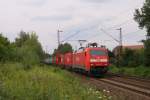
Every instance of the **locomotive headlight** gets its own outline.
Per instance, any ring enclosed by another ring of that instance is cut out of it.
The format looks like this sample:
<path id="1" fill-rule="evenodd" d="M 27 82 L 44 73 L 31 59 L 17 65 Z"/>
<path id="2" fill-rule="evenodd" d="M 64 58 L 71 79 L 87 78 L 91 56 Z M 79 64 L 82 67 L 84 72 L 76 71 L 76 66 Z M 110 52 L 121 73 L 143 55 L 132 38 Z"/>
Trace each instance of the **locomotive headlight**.
<path id="1" fill-rule="evenodd" d="M 108 62 L 108 60 L 106 59 L 100 59 L 101 62 Z"/>
<path id="2" fill-rule="evenodd" d="M 90 62 L 108 62 L 108 60 L 106 59 L 90 59 Z"/>
<path id="3" fill-rule="evenodd" d="M 90 59 L 90 62 L 97 62 L 97 59 Z"/>

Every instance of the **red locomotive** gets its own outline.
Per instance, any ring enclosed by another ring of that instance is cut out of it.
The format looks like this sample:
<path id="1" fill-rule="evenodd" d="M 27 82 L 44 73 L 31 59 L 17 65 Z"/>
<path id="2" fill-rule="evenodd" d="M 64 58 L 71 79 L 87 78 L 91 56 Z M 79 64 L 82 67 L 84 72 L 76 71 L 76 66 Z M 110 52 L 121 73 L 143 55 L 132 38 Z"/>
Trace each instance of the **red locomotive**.
<path id="1" fill-rule="evenodd" d="M 109 61 L 108 52 L 106 48 L 104 47 L 97 47 L 97 45 L 96 44 L 89 44 L 88 47 L 84 48 L 83 47 L 78 51 L 73 53 L 59 54 L 58 54 L 54 57 L 53 58 L 53 63 L 57 65 L 62 66 L 67 69 L 75 69 L 85 72 L 92 74 L 101 74 L 106 73 L 109 65 Z M 92 45 L 92 47 L 90 46 Z"/>

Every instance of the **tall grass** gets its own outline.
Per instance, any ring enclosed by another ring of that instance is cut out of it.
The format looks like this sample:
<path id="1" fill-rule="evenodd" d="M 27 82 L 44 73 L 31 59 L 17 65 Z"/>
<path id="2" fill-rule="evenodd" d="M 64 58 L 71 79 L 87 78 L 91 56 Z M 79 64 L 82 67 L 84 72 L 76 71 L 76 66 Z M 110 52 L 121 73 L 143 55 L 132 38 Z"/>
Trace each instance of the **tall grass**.
<path id="1" fill-rule="evenodd" d="M 47 66 L 39 67 L 35 66 L 28 70 L 24 70 L 23 65 L 19 64 L 2 64 L 4 65 L 0 65 L 0 100 L 98 100 L 100 99 L 104 100 L 108 99 L 107 97 L 102 94 L 102 92 L 98 91 L 95 90 L 84 84 L 79 81 L 81 80 L 74 77 L 70 73 L 63 70 L 58 69 L 51 66 Z"/>
<path id="2" fill-rule="evenodd" d="M 150 68 L 148 67 L 141 66 L 137 67 L 117 67 L 112 65 L 111 67 L 110 65 L 110 72 L 114 73 L 118 73 L 127 75 L 140 77 L 145 78 L 150 78 Z"/>

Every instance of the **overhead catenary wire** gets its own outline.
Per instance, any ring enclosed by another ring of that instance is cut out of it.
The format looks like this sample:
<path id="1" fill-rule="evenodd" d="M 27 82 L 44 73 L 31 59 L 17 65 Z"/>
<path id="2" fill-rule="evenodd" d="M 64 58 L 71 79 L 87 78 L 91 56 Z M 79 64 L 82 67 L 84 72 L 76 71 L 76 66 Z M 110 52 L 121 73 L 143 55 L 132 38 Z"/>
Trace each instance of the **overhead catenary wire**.
<path id="1" fill-rule="evenodd" d="M 122 26 L 125 25 L 133 19 L 134 18 L 129 18 L 131 19 L 128 19 L 121 23 L 114 25 L 111 27 L 106 28 L 107 30 L 111 30 Z"/>
<path id="2" fill-rule="evenodd" d="M 136 30 L 138 31 L 134 31 L 127 33 L 126 33 L 122 36 L 126 36 L 125 37 L 129 35 L 130 34 L 131 34 L 143 31 L 144 30 Z"/>
<path id="3" fill-rule="evenodd" d="M 80 33 L 80 31 L 78 31 L 73 34 L 69 36 L 60 42 L 64 42 L 68 40 L 76 35 Z"/>
<path id="4" fill-rule="evenodd" d="M 85 31 L 89 29 L 93 28 L 93 25 L 92 27 L 83 29 L 83 30 L 78 31 L 73 34 L 69 36 L 60 42 L 68 41 L 67 40 L 75 36 L 81 32 L 81 31 Z M 110 27 L 106 30 L 111 30 L 111 29 L 116 27 L 116 29 L 118 25 L 120 28 L 120 26 L 125 24 L 129 22 L 131 19 L 128 19 L 122 23 L 117 24 L 112 27 Z M 94 25 L 94 27 L 97 26 L 99 25 Z M 121 11 L 121 13 L 122 13 L 122 12 Z M 117 16 L 117 15 L 116 14 L 116 16 Z M 104 30 L 103 29 L 103 31 L 104 31 Z M 111 35 L 111 37 L 112 37 L 112 36 Z"/>
<path id="5" fill-rule="evenodd" d="M 103 28 L 101 28 L 101 31 L 105 33 L 108 35 L 109 34 L 109 36 L 115 38 L 107 32 L 109 30 L 115 29 L 117 28 L 120 27 L 126 24 L 132 20 L 132 18 L 126 20 L 124 22 L 114 25 L 112 27 L 104 28 L 104 25 L 102 25 L 102 23 L 98 25 L 102 26 Z M 98 33 L 93 36 L 92 37 L 94 37 L 97 36 Z M 91 38 L 91 36 L 90 37 Z M 106 31 L 107 30 L 107 31 Z M 116 41 L 116 40 L 115 40 Z"/>
<path id="6" fill-rule="evenodd" d="M 117 42 L 119 42 L 119 40 L 118 40 L 111 35 L 112 34 L 107 33 L 104 29 L 100 29 L 100 30 L 109 36 L 114 40 Z"/>
<path id="7" fill-rule="evenodd" d="M 114 26 L 108 28 L 104 28 L 104 25 L 103 26 L 101 22 L 100 26 L 103 27 L 103 28 L 100 29 L 100 30 L 112 38 L 117 42 L 120 40 L 118 40 L 112 36 L 112 35 L 108 33 L 108 30 L 110 30 L 114 28 L 115 29 L 124 25 L 130 21 L 131 19 L 132 18 L 128 19 L 122 23 L 114 25 Z M 93 35 L 95 36 L 90 36 L 90 38 L 93 37 L 97 36 L 99 33 L 95 34 Z M 140 31 L 139 29 L 138 31 L 134 31 L 136 32 Z M 132 31 L 131 33 L 133 33 Z M 130 34 L 129 32 L 128 34 Z M 106 30 L 107 30 L 107 31 L 106 32 Z M 126 34 L 125 33 L 125 35 L 126 35 Z M 124 36 L 124 35 L 123 34 L 123 36 Z"/>
<path id="8" fill-rule="evenodd" d="M 114 39 L 117 43 L 119 41 L 110 34 L 103 29 L 110 30 L 111 30 L 111 29 L 120 27 L 128 23 L 128 21 L 129 23 L 132 18 L 129 19 L 128 19 L 125 21 L 121 23 L 114 25 L 111 27 L 105 28 L 100 30 L 105 33 L 112 38 L 113 38 L 113 41 Z M 88 28 L 78 31 L 71 35 L 61 41 L 62 42 L 64 42 L 70 39 L 71 38 L 72 38 L 80 33 L 81 32 L 89 29 L 91 28 Z M 114 19 L 118 18 L 118 15 L 123 14 L 129 11 L 129 9 L 125 9 L 127 10 L 122 11 L 117 15 L 115 15 L 115 17 L 112 18 Z M 136 7 L 139 5 L 134 6 Z M 91 38 L 91 37 L 90 36 L 90 38 Z"/>
<path id="9" fill-rule="evenodd" d="M 70 39 L 71 38 L 72 38 L 80 33 L 80 32 L 89 30 L 90 29 L 94 28 L 98 25 L 92 25 L 91 27 L 85 28 L 77 31 L 66 38 L 61 41 L 62 42 L 64 42 Z"/>

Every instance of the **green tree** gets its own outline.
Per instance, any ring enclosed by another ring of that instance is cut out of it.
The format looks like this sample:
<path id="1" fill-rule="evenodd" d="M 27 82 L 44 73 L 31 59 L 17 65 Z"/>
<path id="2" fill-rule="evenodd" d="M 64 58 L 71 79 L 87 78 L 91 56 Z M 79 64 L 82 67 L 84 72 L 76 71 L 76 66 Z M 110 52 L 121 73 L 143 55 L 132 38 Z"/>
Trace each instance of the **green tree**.
<path id="1" fill-rule="evenodd" d="M 143 56 L 144 52 L 143 54 L 143 49 L 135 50 L 129 49 L 127 48 L 123 50 L 121 63 L 122 65 L 123 66 L 136 67 L 143 64 Z"/>
<path id="2" fill-rule="evenodd" d="M 64 54 L 69 52 L 73 52 L 72 46 L 68 43 L 64 43 L 66 44 L 60 44 L 58 48 L 54 50 L 54 54 L 53 52 L 54 56 L 57 52 L 58 53 Z"/>
<path id="3" fill-rule="evenodd" d="M 144 59 L 144 63 L 146 66 L 150 66 L 150 51 L 149 53 L 150 49 L 150 0 L 146 0 L 142 8 L 141 9 L 137 9 L 136 8 L 134 17 L 135 21 L 139 23 L 139 27 L 143 29 L 144 28 L 146 28 L 147 32 L 147 38 L 144 42 L 145 47 L 144 54 L 145 55 Z"/>
<path id="4" fill-rule="evenodd" d="M 114 53 L 108 49 L 108 56 L 113 58 L 114 57 Z"/>
<path id="5" fill-rule="evenodd" d="M 127 49 L 127 48 L 123 51 L 122 58 L 122 64 L 123 66 L 127 66 L 131 65 L 132 66 L 133 61 L 134 63 L 134 51 L 130 49 Z"/>
<path id="6" fill-rule="evenodd" d="M 25 66 L 29 66 L 31 65 L 40 63 L 40 61 L 42 61 L 44 57 L 44 53 L 41 45 L 39 41 L 38 42 L 38 37 L 35 32 L 29 33 L 27 33 L 23 31 L 21 31 L 19 35 L 15 40 L 15 42 L 11 43 L 10 42 L 7 38 L 2 35 L 2 32 L 0 35 L 0 59 L 1 63 L 3 60 L 3 62 L 8 61 L 14 61 L 23 63 Z"/>
<path id="7" fill-rule="evenodd" d="M 5 61 L 10 59 L 9 55 L 10 57 L 9 53 L 10 55 L 10 51 L 11 52 L 9 48 L 10 48 L 10 43 L 8 39 L 1 34 L 3 33 L 0 33 L 0 61 Z"/>
<path id="8" fill-rule="evenodd" d="M 53 54 L 51 55 L 55 56 L 57 53 L 57 49 L 54 49 Z"/>
<path id="9" fill-rule="evenodd" d="M 29 33 L 28 33 L 21 31 L 18 38 L 16 38 L 16 40 L 14 44 L 16 45 L 16 50 L 15 48 L 16 52 L 15 50 L 16 54 L 16 58 L 17 56 L 16 60 L 23 63 L 24 65 L 28 67 L 29 66 L 31 65 L 40 63 L 41 59 L 42 61 L 44 57 L 44 53 L 41 45 L 38 40 L 38 37 L 35 32 Z"/>
<path id="10" fill-rule="evenodd" d="M 113 57 L 115 57 L 113 52 L 108 49 L 108 54 L 110 61 L 109 62 L 113 64 L 115 64 L 115 58 Z"/>
<path id="11" fill-rule="evenodd" d="M 15 43 L 17 47 L 21 47 L 25 41 L 29 39 L 30 37 L 30 35 L 22 30 L 21 30 L 19 34 L 19 37 L 15 39 Z"/>

